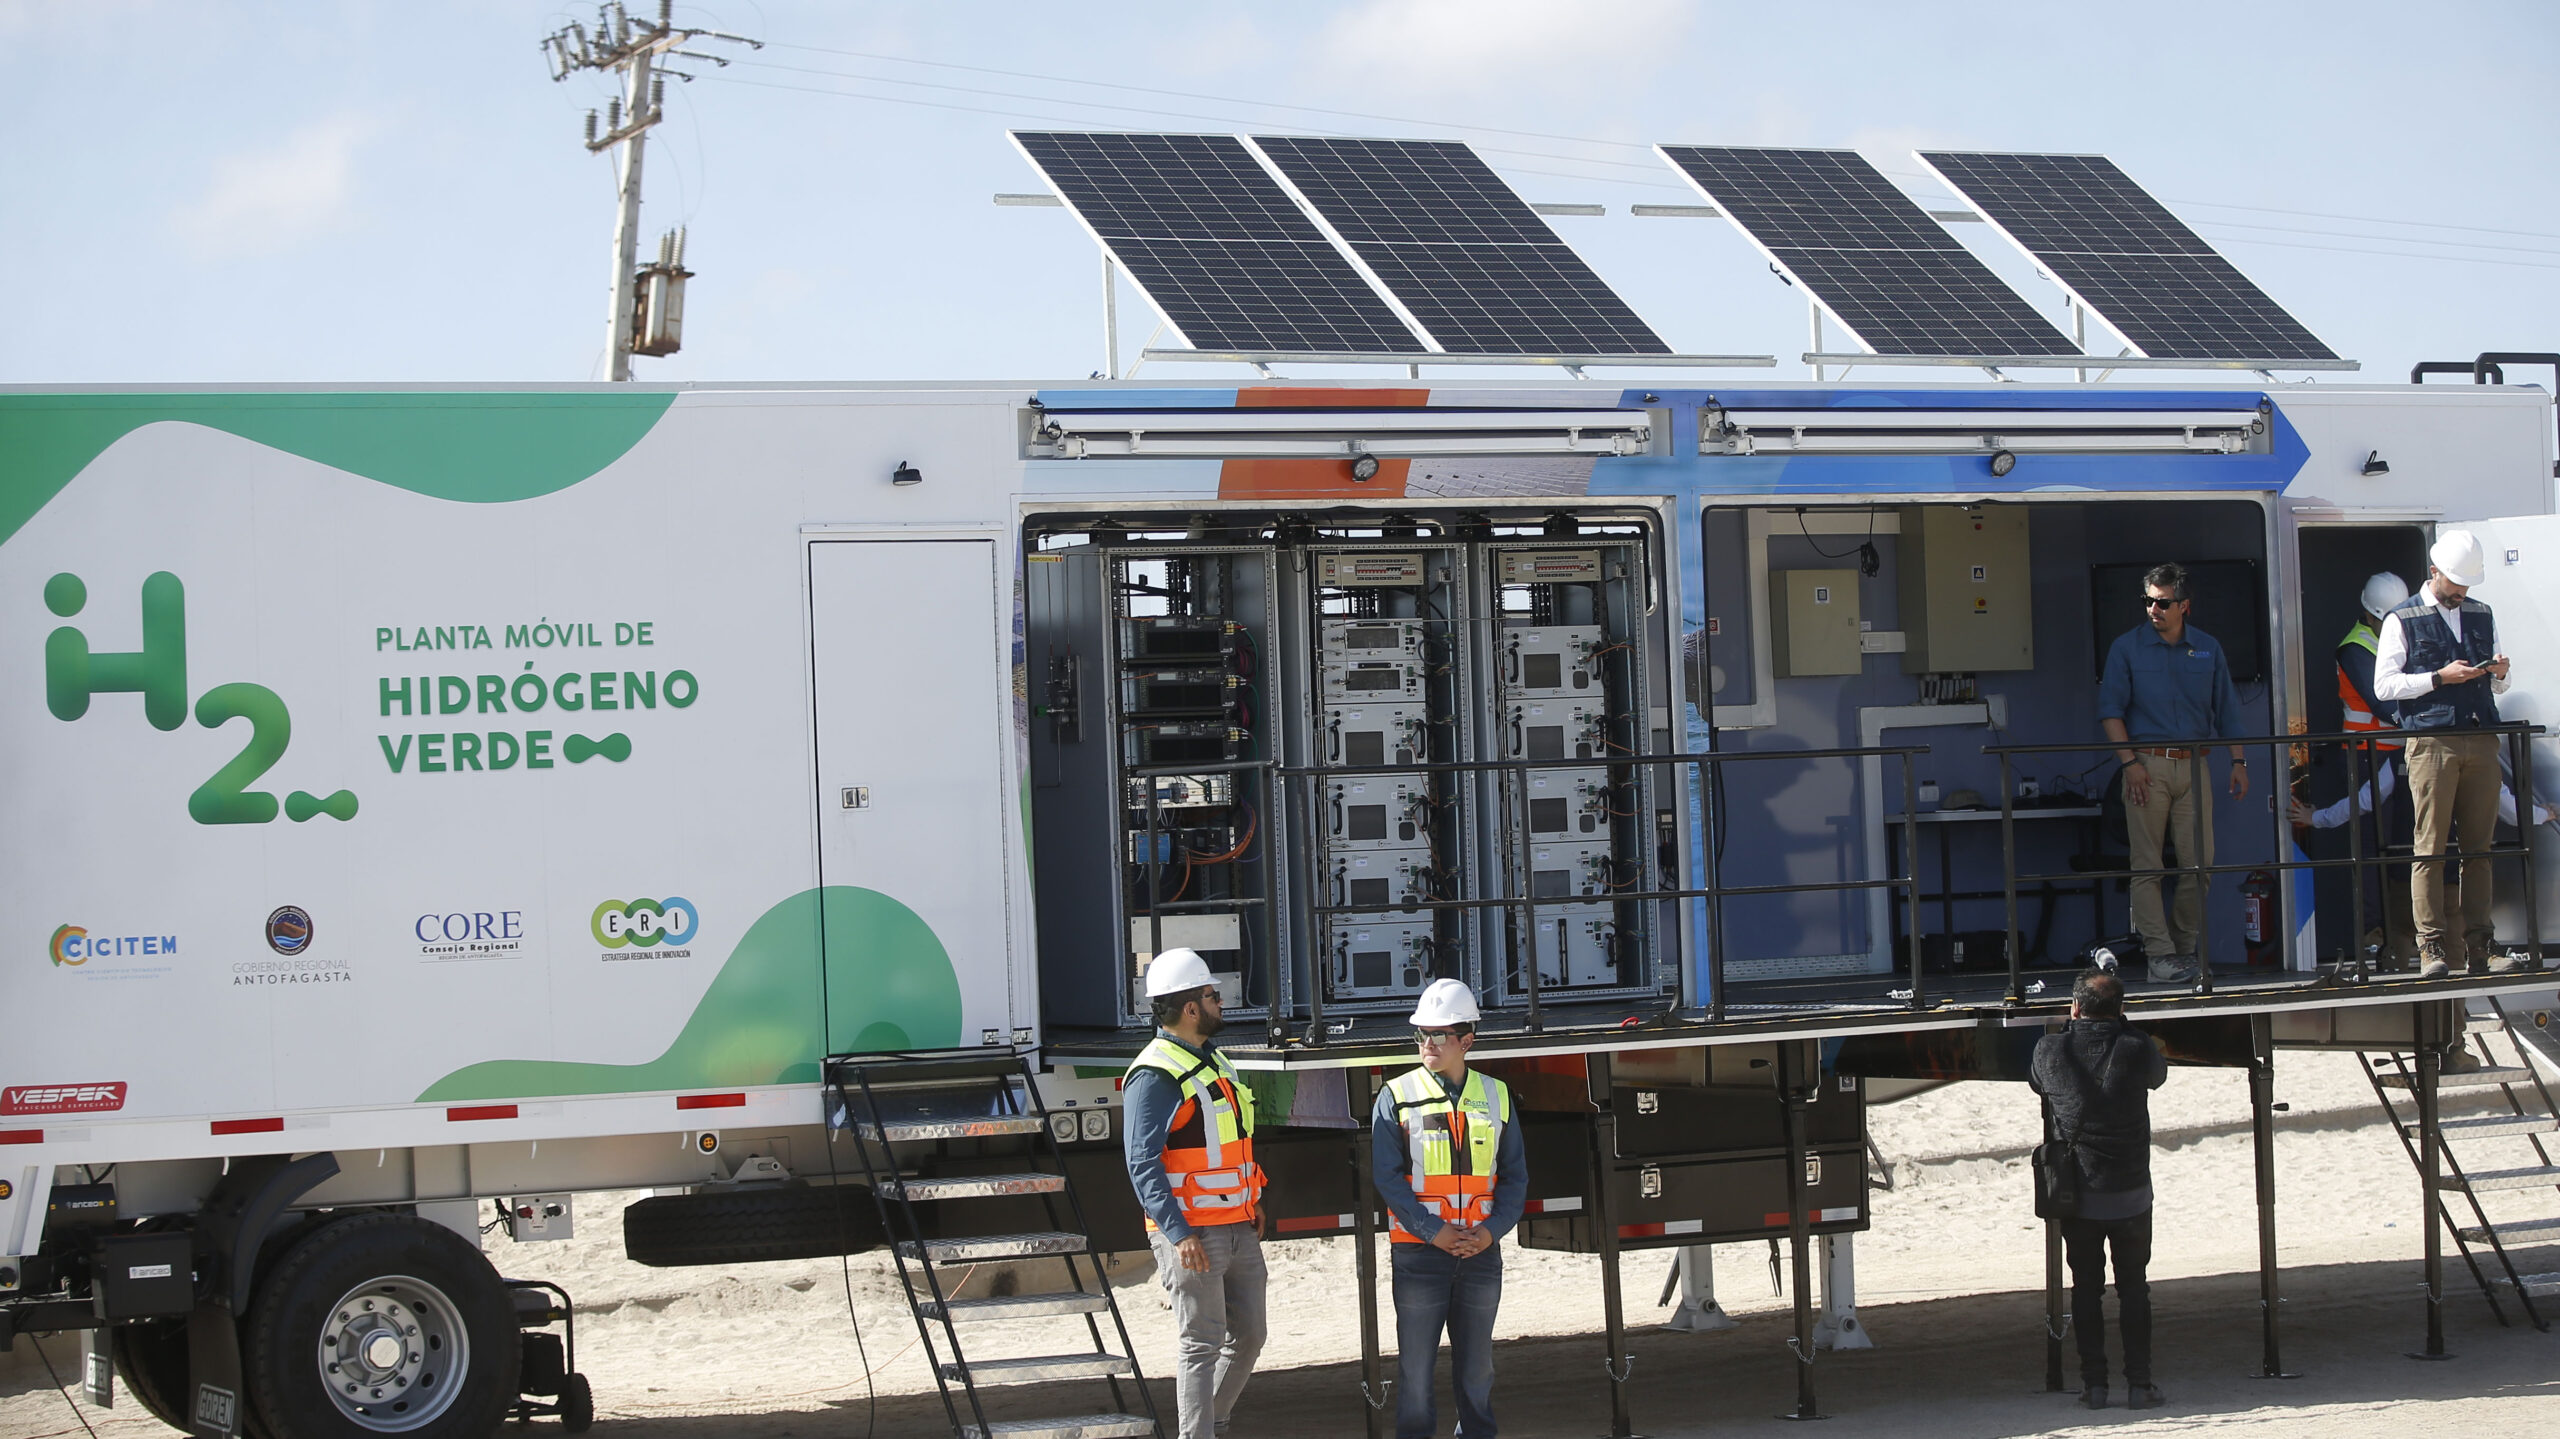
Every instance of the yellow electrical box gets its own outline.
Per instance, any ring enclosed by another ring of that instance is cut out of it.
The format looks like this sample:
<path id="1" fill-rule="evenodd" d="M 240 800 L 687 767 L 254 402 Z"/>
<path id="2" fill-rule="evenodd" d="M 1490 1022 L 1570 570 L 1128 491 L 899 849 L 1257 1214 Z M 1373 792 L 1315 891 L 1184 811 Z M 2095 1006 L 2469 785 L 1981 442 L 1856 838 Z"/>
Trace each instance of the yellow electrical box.
<path id="1" fill-rule="evenodd" d="M 1778 677 L 1855 674 L 1863 668 L 1857 569 L 1801 569 L 1770 572 L 1773 659 L 1773 674 Z"/>
<path id="2" fill-rule="evenodd" d="M 1904 673 L 1933 673 L 2014 671 L 2033 669 L 2029 506 L 2020 504 L 1972 506 L 1917 506 L 1902 510 L 1898 546 L 1900 621 L 1905 636 Z"/>

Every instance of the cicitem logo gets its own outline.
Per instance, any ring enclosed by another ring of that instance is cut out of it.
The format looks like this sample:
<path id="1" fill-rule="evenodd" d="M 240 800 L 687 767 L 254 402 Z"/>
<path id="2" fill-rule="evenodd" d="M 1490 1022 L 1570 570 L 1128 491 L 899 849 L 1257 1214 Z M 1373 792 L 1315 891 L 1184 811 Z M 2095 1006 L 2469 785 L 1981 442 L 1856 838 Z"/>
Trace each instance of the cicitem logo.
<path id="1" fill-rule="evenodd" d="M 686 944 L 694 937 L 699 921 L 697 908 L 687 899 L 672 897 L 665 899 L 606 900 L 597 906 L 591 917 L 591 934 L 606 951 L 629 950 L 654 951 L 649 954 L 606 954 L 607 959 L 655 957 L 690 957 L 690 949 L 666 947 Z"/>
<path id="2" fill-rule="evenodd" d="M 288 956 L 300 955 L 308 948 L 314 937 L 314 923 L 307 911 L 298 906 L 286 905 L 273 910 L 265 922 L 264 931 L 267 943 L 277 953 Z"/>
<path id="3" fill-rule="evenodd" d="M 177 951 L 176 936 L 154 934 L 114 936 L 102 935 L 93 936 L 85 927 L 65 924 L 55 930 L 49 943 L 49 957 L 55 967 L 78 967 L 97 957 L 147 955 L 151 956 L 174 955 Z"/>
<path id="4" fill-rule="evenodd" d="M 0 1089 L 0 1116 L 15 1116 L 118 1111 L 125 1105 L 127 1086 L 124 1081 L 76 1084 L 20 1085 Z"/>

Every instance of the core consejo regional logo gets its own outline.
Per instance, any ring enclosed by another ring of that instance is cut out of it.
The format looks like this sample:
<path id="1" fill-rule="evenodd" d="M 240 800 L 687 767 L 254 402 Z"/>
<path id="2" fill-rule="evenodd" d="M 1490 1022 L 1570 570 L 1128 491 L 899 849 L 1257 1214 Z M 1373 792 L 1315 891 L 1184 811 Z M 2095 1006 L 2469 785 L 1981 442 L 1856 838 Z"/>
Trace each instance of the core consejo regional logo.
<path id="1" fill-rule="evenodd" d="M 699 922 L 698 911 L 691 901 L 677 896 L 664 899 L 605 900 L 596 907 L 591 916 L 591 934 L 612 960 L 651 957 L 689 957 L 690 949 L 677 947 L 688 943 L 695 935 Z"/>

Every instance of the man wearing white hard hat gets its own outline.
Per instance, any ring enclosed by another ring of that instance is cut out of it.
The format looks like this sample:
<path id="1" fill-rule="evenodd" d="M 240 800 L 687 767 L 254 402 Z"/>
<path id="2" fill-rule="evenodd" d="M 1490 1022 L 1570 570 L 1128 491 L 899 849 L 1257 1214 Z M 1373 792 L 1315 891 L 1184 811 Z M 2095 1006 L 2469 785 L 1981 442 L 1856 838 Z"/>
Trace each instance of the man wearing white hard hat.
<path id="1" fill-rule="evenodd" d="M 2422 978 L 2444 977 L 2459 956 L 2474 974 L 2504 971 L 2512 964 L 2491 954 L 2492 842 L 2501 780 L 2497 736 L 2478 732 L 2499 722 L 2495 695 L 2508 687 L 2510 664 L 2497 645 L 2492 610 L 2468 594 L 2486 578 L 2482 547 L 2474 534 L 2454 530 L 2440 537 L 2430 551 L 2430 577 L 2417 593 L 2386 616 L 2378 639 L 2374 683 L 2375 698 L 2398 705 L 2399 728 L 2407 732 L 2406 765 L 2415 818 L 2412 894 Z M 2443 870 L 2449 843 L 2462 853 L 2460 932 L 2455 932 L 2445 908 Z"/>
<path id="2" fill-rule="evenodd" d="M 1501 1293 L 1500 1241 L 1525 1213 L 1527 1185 L 1525 1146 L 1507 1085 L 1465 1064 L 1481 1014 L 1474 993 L 1461 981 L 1443 978 L 1426 987 L 1411 1018 L 1423 1065 L 1392 1080 L 1381 1093 L 1372 1117 L 1373 1171 L 1379 1193 L 1389 1211 L 1399 1370 L 1396 1430 L 1399 1439 L 1431 1439 L 1436 1431 L 1435 1357 L 1445 1328 L 1451 1347 L 1459 1433 L 1469 1439 L 1492 1439 L 1497 1430 L 1490 1406 L 1493 1375 L 1492 1334 Z"/>
<path id="3" fill-rule="evenodd" d="M 2382 571 L 2368 578 L 2360 595 L 2361 616 L 2335 649 L 2337 684 L 2344 732 L 2385 734 L 2397 727 L 2397 706 L 2375 694 L 2374 683 L 2382 624 L 2411 595 L 2407 583 L 2395 572 Z M 2378 805 L 2358 804 L 2362 854 L 2371 860 L 2389 848 L 2411 845 L 2414 833 L 2414 814 L 2406 781 L 2400 737 L 2378 737 L 2351 754 L 2351 774 L 2362 778 L 2364 789 L 2382 795 Z M 2375 917 L 2384 940 L 2379 958 L 2391 969 L 2407 968 L 2417 957 L 2414 917 L 2407 871 L 2396 866 L 2368 865 L 2350 879 L 2365 890 L 2367 914 Z"/>
<path id="4" fill-rule="evenodd" d="M 1176 1397 L 1180 1439 L 1210 1439 L 1226 1427 L 1267 1336 L 1266 1268 L 1261 1249 L 1263 1176 L 1253 1156 L 1254 1096 L 1212 1041 L 1223 1025 L 1223 1001 L 1213 975 L 1197 951 L 1180 947 L 1155 956 L 1145 976 L 1158 1033 L 1129 1066 L 1123 1081 L 1124 1157 L 1148 1226 L 1159 1279 L 1170 1294 L 1177 1330 Z"/>

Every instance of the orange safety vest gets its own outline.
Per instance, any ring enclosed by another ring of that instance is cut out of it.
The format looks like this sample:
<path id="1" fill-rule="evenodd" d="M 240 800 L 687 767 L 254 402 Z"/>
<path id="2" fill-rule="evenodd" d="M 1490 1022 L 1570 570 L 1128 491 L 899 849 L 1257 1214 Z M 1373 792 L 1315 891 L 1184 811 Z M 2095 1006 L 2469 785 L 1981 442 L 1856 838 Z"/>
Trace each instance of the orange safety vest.
<path id="1" fill-rule="evenodd" d="M 1387 1088 L 1407 1135 L 1411 1188 L 1420 1201 L 1446 1224 L 1475 1228 L 1491 1219 L 1501 1129 L 1514 1118 L 1507 1084 L 1472 1068 L 1455 1102 L 1429 1068 L 1417 1068 L 1393 1080 Z M 1423 1243 L 1390 1215 L 1390 1238 L 1397 1243 Z"/>
<path id="2" fill-rule="evenodd" d="M 2356 687 L 2346 666 L 2342 663 L 2336 667 L 2336 679 L 2342 714 L 2342 731 L 2359 733 L 2396 730 L 2395 726 L 2385 723 L 2367 708 L 2368 700 Z M 2369 655 L 2378 655 L 2378 635 L 2370 625 L 2360 620 L 2340 643 L 2341 650 L 2350 646 L 2363 649 Z M 2402 746 L 2401 741 L 2374 741 L 2373 748 L 2378 751 L 2398 751 Z"/>
<path id="3" fill-rule="evenodd" d="M 1160 1034 L 1133 1061 L 1126 1075 L 1153 1068 L 1171 1079 L 1184 1096 L 1174 1112 L 1161 1157 L 1174 1196 L 1187 1223 L 1195 1228 L 1246 1222 L 1252 1219 L 1266 1180 L 1253 1156 L 1254 1100 L 1251 1088 L 1241 1082 L 1223 1054 L 1213 1049 L 1200 1056 Z"/>

